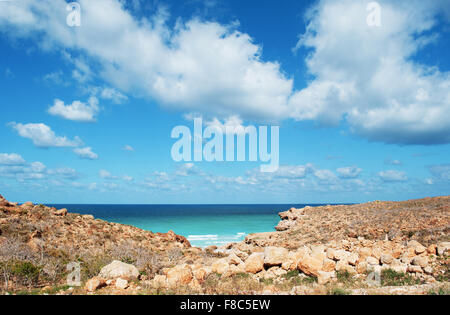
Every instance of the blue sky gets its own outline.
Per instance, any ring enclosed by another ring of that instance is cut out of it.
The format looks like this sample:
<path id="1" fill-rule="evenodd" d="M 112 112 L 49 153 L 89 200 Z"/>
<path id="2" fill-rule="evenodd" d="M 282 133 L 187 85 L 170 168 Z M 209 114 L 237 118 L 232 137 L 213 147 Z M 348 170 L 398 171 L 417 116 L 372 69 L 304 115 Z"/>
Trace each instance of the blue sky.
<path id="1" fill-rule="evenodd" d="M 450 184 L 450 22 L 450 4 L 446 1 L 379 1 L 381 26 L 367 25 L 367 1 L 336 0 L 332 1 L 248 1 L 227 0 L 153 1 L 81 0 L 80 27 L 68 27 L 66 3 L 62 1 L 0 0 L 0 193 L 11 200 L 62 203 L 325 203 L 407 199 L 449 194 Z M 193 126 L 192 117 L 202 117 L 205 124 L 242 126 L 255 125 L 280 125 L 280 169 L 274 173 L 260 173 L 258 162 L 175 163 L 171 157 L 171 130 L 178 125 Z"/>

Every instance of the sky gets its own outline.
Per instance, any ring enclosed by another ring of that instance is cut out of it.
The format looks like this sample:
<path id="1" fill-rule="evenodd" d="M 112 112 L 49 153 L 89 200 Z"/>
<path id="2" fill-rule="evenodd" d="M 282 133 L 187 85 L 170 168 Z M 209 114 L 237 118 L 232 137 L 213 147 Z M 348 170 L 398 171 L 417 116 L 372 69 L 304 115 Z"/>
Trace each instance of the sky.
<path id="1" fill-rule="evenodd" d="M 79 0 L 74 6 L 63 0 L 2 0 L 0 5 L 0 194 L 13 201 L 50 203 L 199 204 L 272 203 L 344 203 L 380 200 L 402 200 L 450 194 L 450 2 L 444 0 L 424 1 L 411 0 L 405 1 L 325 0 L 321 1 L 217 0 L 159 1 L 121 0 Z M 204 124 L 225 130 L 225 126 L 279 126 L 279 169 L 271 173 L 260 172 L 261 162 L 206 162 L 174 161 L 170 151 L 177 140 L 170 137 L 174 127 L 183 125 L 193 130 L 193 118 L 202 118 Z"/>

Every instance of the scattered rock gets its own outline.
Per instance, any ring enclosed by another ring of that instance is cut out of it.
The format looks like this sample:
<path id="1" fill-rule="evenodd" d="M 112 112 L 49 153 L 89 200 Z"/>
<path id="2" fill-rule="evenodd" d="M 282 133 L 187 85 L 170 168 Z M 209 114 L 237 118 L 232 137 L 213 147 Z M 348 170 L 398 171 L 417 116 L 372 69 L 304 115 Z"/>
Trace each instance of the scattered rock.
<path id="1" fill-rule="evenodd" d="M 428 265 L 428 258 L 425 256 L 417 256 L 411 261 L 412 265 L 419 266 L 423 268 L 427 267 Z"/>
<path id="2" fill-rule="evenodd" d="M 124 279 L 120 278 L 119 278 L 117 279 L 116 279 L 115 283 L 115 287 L 119 289 L 125 290 L 126 289 L 129 287 L 128 281 Z"/>
<path id="3" fill-rule="evenodd" d="M 58 210 L 53 213 L 57 216 L 66 216 L 68 212 L 68 210 L 64 208 L 59 210 Z"/>
<path id="4" fill-rule="evenodd" d="M 245 270 L 246 272 L 255 274 L 263 270 L 264 270 L 264 254 L 262 253 L 254 253 L 249 256 L 245 262 Z"/>
<path id="5" fill-rule="evenodd" d="M 168 270 L 166 274 L 169 286 L 186 285 L 190 283 L 193 278 L 193 274 L 191 269 L 189 265 L 183 264 L 185 265 L 179 265 L 175 267 Z"/>
<path id="6" fill-rule="evenodd" d="M 135 279 L 139 277 L 139 270 L 134 266 L 133 265 L 124 263 L 120 261 L 113 261 L 113 262 L 106 266 L 102 268 L 100 272 L 99 277 L 107 279 L 119 278 L 119 277 Z"/>
<path id="7" fill-rule="evenodd" d="M 85 290 L 88 292 L 94 292 L 99 289 L 105 286 L 106 284 L 105 280 L 97 277 L 95 277 L 88 280 L 85 285 Z"/>
<path id="8" fill-rule="evenodd" d="M 284 248 L 278 247 L 266 247 L 264 251 L 264 265 L 267 267 L 277 266 L 281 266 L 284 260 L 285 262 L 288 254 L 288 250 Z"/>
<path id="9" fill-rule="evenodd" d="M 318 277 L 319 273 L 320 272 L 323 265 L 323 260 L 318 259 L 307 255 L 300 259 L 298 263 L 298 269 L 302 271 L 304 273 L 308 275 Z"/>
<path id="10" fill-rule="evenodd" d="M 214 272 L 220 274 L 225 274 L 229 267 L 229 265 L 226 259 L 218 259 L 220 260 L 216 260 L 211 266 L 212 268 L 212 272 Z"/>
<path id="11" fill-rule="evenodd" d="M 437 252 L 439 256 L 443 256 L 449 252 L 450 250 L 450 242 L 442 242 L 437 245 Z"/>

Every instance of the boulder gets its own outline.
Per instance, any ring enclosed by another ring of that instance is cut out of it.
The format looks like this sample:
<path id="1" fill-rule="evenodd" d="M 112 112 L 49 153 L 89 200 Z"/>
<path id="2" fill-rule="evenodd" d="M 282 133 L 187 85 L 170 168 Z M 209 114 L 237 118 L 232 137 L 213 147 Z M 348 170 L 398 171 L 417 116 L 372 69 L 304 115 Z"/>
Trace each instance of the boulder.
<path id="1" fill-rule="evenodd" d="M 68 212 L 68 210 L 64 208 L 63 209 L 57 210 L 54 212 L 54 215 L 59 216 L 66 216 Z"/>
<path id="2" fill-rule="evenodd" d="M 380 258 L 380 260 L 382 264 L 386 264 L 388 265 L 392 263 L 393 261 L 393 257 L 391 255 L 387 254 L 382 254 Z"/>
<path id="3" fill-rule="evenodd" d="M 167 279 L 169 286 L 186 285 L 190 283 L 193 278 L 193 274 L 191 268 L 186 264 L 182 265 L 178 265 L 173 268 L 169 269 L 166 273 Z"/>
<path id="4" fill-rule="evenodd" d="M 282 266 L 283 269 L 288 271 L 291 270 L 295 270 L 297 269 L 298 261 L 305 255 L 303 251 L 298 251 L 294 252 L 289 252 L 287 256 L 285 261 L 283 261 Z"/>
<path id="5" fill-rule="evenodd" d="M 318 277 L 317 275 L 318 284 L 320 285 L 324 285 L 331 281 L 334 276 L 335 276 L 335 272 L 330 272 L 318 271 Z"/>
<path id="6" fill-rule="evenodd" d="M 359 257 L 360 261 L 365 261 L 368 256 L 369 258 L 372 254 L 372 250 L 370 248 L 366 247 L 363 247 L 359 249 L 358 254 L 359 252 Z"/>
<path id="7" fill-rule="evenodd" d="M 255 274 L 263 270 L 264 270 L 264 254 L 262 253 L 254 253 L 249 256 L 245 262 L 245 270 L 246 272 Z"/>
<path id="8" fill-rule="evenodd" d="M 277 266 L 281 266 L 283 262 L 287 260 L 288 252 L 288 250 L 284 248 L 279 247 L 275 247 L 269 246 L 271 247 L 266 247 L 264 253 L 264 265 L 267 267 Z"/>
<path id="9" fill-rule="evenodd" d="M 450 252 L 450 242 L 442 242 L 437 245 L 437 252 L 439 256 L 443 256 L 449 252 Z"/>
<path id="10" fill-rule="evenodd" d="M 355 267 L 352 266 L 348 264 L 348 262 L 344 260 L 341 260 L 337 262 L 336 267 L 336 271 L 346 271 L 351 274 L 355 274 L 357 273 Z"/>
<path id="11" fill-rule="evenodd" d="M 201 282 L 205 280 L 209 273 L 208 272 L 206 268 L 200 268 L 193 271 L 193 272 L 195 279 L 196 279 Z"/>
<path id="12" fill-rule="evenodd" d="M 115 282 L 115 286 L 116 288 L 124 290 L 127 289 L 129 285 L 127 280 L 120 278 L 118 278 Z"/>
<path id="13" fill-rule="evenodd" d="M 423 271 L 421 267 L 419 266 L 413 265 L 411 265 L 407 267 L 407 272 L 412 273 L 423 273 Z"/>
<path id="14" fill-rule="evenodd" d="M 433 275 L 434 270 L 433 269 L 432 267 L 428 266 L 423 269 L 426 274 L 429 275 Z"/>
<path id="15" fill-rule="evenodd" d="M 425 256 L 416 256 L 411 262 L 411 264 L 415 266 L 419 266 L 423 268 L 427 267 L 428 265 L 428 258 Z"/>
<path id="16" fill-rule="evenodd" d="M 107 279 L 120 278 L 118 277 L 126 278 L 135 279 L 139 277 L 139 270 L 134 266 L 133 265 L 124 263 L 120 261 L 113 261 L 113 262 L 106 266 L 102 268 L 100 272 L 99 277 Z"/>
<path id="17" fill-rule="evenodd" d="M 420 254 L 424 253 L 426 251 L 426 247 L 425 247 L 421 244 L 418 242 L 414 240 L 412 240 L 407 243 L 408 248 L 413 248 L 415 253 L 419 255 Z"/>
<path id="18" fill-rule="evenodd" d="M 167 287 L 168 281 L 167 282 L 167 277 L 164 275 L 156 275 L 153 280 L 153 282 L 155 285 L 155 286 L 164 288 Z"/>
<path id="19" fill-rule="evenodd" d="M 224 258 L 216 260 L 211 266 L 213 272 L 220 274 L 223 274 L 228 270 L 229 266 L 228 261 Z"/>
<path id="20" fill-rule="evenodd" d="M 319 271 L 321 271 L 323 264 L 323 260 L 318 259 L 310 256 L 311 255 L 306 255 L 301 259 L 299 260 L 297 268 L 304 273 L 308 275 L 318 277 L 319 273 Z"/>
<path id="21" fill-rule="evenodd" d="M 235 253 L 233 253 L 229 256 L 228 257 L 228 263 L 232 265 L 238 265 L 242 263 L 243 263 L 242 259 L 238 257 Z"/>
<path id="22" fill-rule="evenodd" d="M 427 249 L 427 253 L 431 255 L 436 255 L 437 253 L 437 245 L 435 244 L 430 245 Z"/>
<path id="23" fill-rule="evenodd" d="M 380 261 L 376 258 L 374 257 L 367 257 L 366 260 L 366 262 L 370 265 L 374 266 L 379 265 Z"/>
<path id="24" fill-rule="evenodd" d="M 88 280 L 85 285 L 85 290 L 88 292 L 94 292 L 99 289 L 105 286 L 106 284 L 105 280 L 98 277 L 95 277 Z"/>
<path id="25" fill-rule="evenodd" d="M 322 270 L 326 272 L 333 272 L 335 269 L 336 265 L 335 261 L 327 258 L 326 257 L 323 261 L 323 265 Z"/>

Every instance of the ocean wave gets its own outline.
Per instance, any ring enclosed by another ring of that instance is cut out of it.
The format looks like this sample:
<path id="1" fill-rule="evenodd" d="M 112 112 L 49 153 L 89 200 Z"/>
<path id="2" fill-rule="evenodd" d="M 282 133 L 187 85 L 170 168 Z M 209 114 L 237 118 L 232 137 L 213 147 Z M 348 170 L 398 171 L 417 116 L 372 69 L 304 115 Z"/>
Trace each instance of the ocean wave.
<path id="1" fill-rule="evenodd" d="M 187 239 L 190 241 L 193 246 L 206 247 L 211 245 L 215 245 L 219 246 L 239 241 L 244 239 L 247 234 L 243 232 L 241 232 L 231 235 L 218 235 L 214 234 L 198 235 L 188 235 Z"/>

